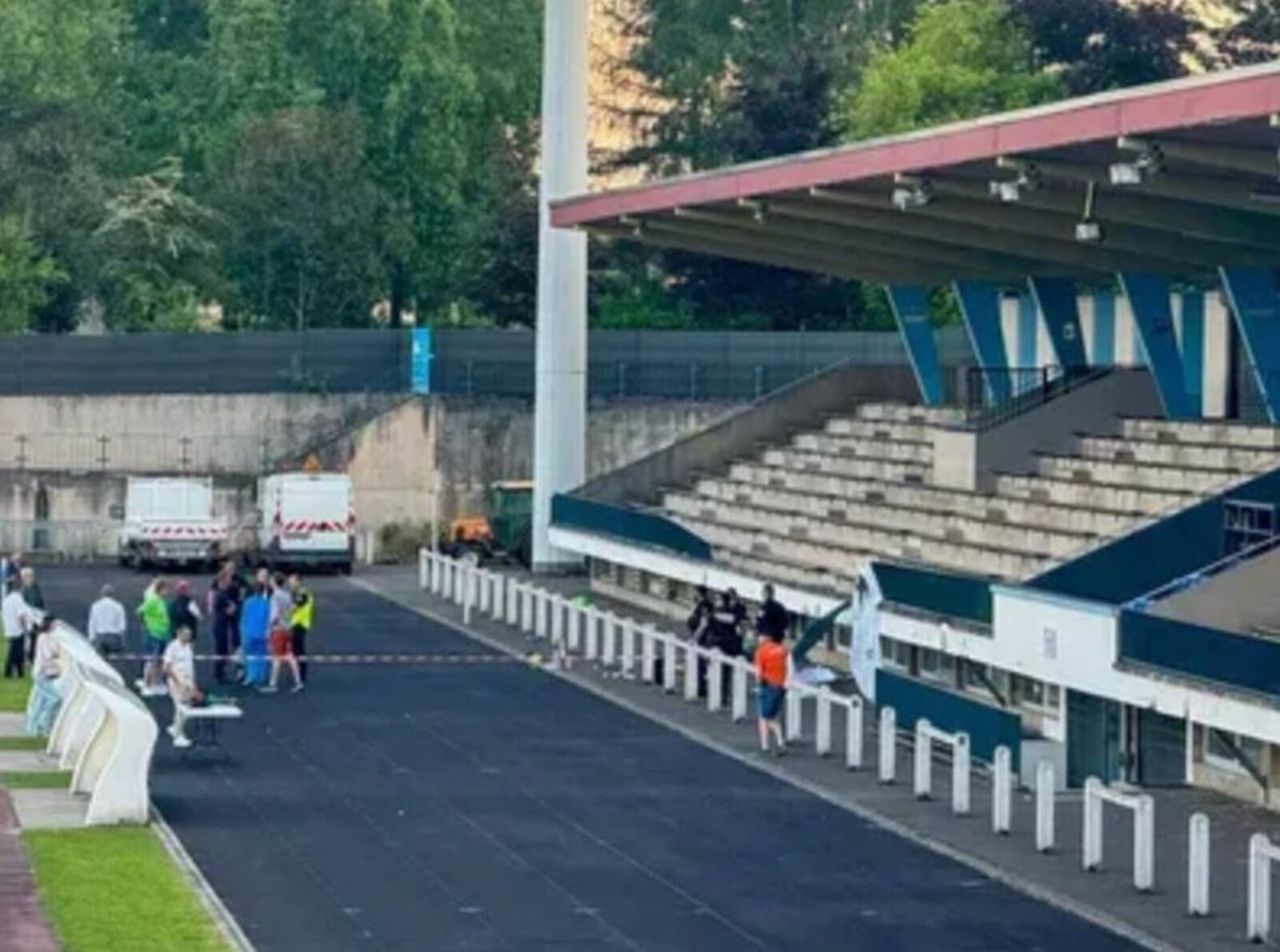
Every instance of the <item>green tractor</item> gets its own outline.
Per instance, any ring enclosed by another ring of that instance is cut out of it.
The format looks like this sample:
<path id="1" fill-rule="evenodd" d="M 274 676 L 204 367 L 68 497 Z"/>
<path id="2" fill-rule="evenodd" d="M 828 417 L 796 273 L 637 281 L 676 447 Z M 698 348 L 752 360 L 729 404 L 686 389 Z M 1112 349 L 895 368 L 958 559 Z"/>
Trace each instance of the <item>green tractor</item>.
<path id="1" fill-rule="evenodd" d="M 532 559 L 532 505 L 533 483 L 526 481 L 508 481 L 493 483 L 489 488 L 486 503 L 488 516 L 466 516 L 453 520 L 444 549 L 457 558 L 469 553 L 479 562 L 513 560 L 526 567 L 530 567 Z"/>

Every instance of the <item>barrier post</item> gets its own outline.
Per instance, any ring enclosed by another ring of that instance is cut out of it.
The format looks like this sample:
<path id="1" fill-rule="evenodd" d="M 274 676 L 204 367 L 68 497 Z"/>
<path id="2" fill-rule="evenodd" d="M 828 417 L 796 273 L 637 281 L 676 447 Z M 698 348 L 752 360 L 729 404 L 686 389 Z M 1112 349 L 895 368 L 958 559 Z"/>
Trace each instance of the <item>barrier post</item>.
<path id="1" fill-rule="evenodd" d="M 440 563 L 439 556 L 435 553 L 430 551 L 426 551 L 426 555 L 428 562 L 428 581 L 429 591 L 434 595 L 438 595 L 440 590 Z"/>
<path id="2" fill-rule="evenodd" d="M 748 715 L 748 667 L 746 662 L 734 662 L 732 669 L 732 708 L 731 713 L 733 721 L 738 722 L 746 720 Z"/>
<path id="3" fill-rule="evenodd" d="M 583 620 L 583 635 L 585 640 L 584 653 L 586 660 L 593 661 L 599 658 L 598 623 L 599 611 L 593 606 L 588 606 L 584 609 Z"/>
<path id="4" fill-rule="evenodd" d="M 584 614 L 584 608 L 575 602 L 570 601 L 568 605 L 567 618 L 567 651 L 576 652 L 580 650 L 582 641 L 582 625 Z"/>
<path id="5" fill-rule="evenodd" d="M 1133 845 L 1133 881 L 1136 889 L 1147 892 L 1154 886 L 1154 800 L 1148 795 L 1130 795 L 1108 789 L 1095 777 L 1089 777 L 1085 783 L 1082 865 L 1087 872 L 1100 868 L 1103 857 L 1103 805 L 1106 800 L 1132 811 L 1134 820 Z"/>
<path id="6" fill-rule="evenodd" d="M 918 799 L 927 799 L 931 798 L 932 762 L 932 739 L 930 730 L 931 726 L 927 719 L 921 718 L 917 720 L 915 732 L 913 787 L 914 796 Z"/>
<path id="7" fill-rule="evenodd" d="M 635 670 L 637 647 L 637 636 L 636 624 L 628 619 L 619 619 L 619 632 L 621 643 L 621 668 L 623 677 L 630 679 L 635 678 Z"/>
<path id="8" fill-rule="evenodd" d="M 656 680 L 656 670 L 657 666 L 656 633 L 651 626 L 645 626 L 641 635 L 641 679 L 648 684 L 653 684 Z"/>
<path id="9" fill-rule="evenodd" d="M 477 568 L 474 572 L 476 580 L 476 596 L 474 600 L 474 609 L 482 614 L 487 613 L 491 587 L 490 572 Z"/>
<path id="10" fill-rule="evenodd" d="M 520 613 L 520 596 L 521 586 L 518 581 L 512 578 L 507 587 L 507 604 L 506 619 L 508 624 L 519 627 Z"/>
<path id="11" fill-rule="evenodd" d="M 1149 794 L 1143 794 L 1138 796 L 1134 809 L 1134 870 L 1133 879 L 1135 887 L 1142 892 L 1151 891 L 1154 886 L 1154 800 Z"/>
<path id="12" fill-rule="evenodd" d="M 674 637 L 668 634 L 663 641 L 663 688 L 666 693 L 675 694 L 677 690 L 676 649 Z"/>
<path id="13" fill-rule="evenodd" d="M 614 613 L 606 611 L 600 614 L 600 622 L 601 636 L 603 640 L 602 655 L 602 663 L 607 668 L 615 667 L 617 662 L 617 634 L 616 627 L 617 617 Z"/>
<path id="14" fill-rule="evenodd" d="M 1054 766 L 1050 761 L 1041 761 L 1037 764 L 1036 777 L 1036 849 L 1041 853 L 1051 851 L 1055 845 L 1055 820 L 1056 784 Z"/>
<path id="15" fill-rule="evenodd" d="M 706 699 L 708 712 L 716 713 L 721 709 L 723 696 L 723 670 L 722 663 L 725 655 L 718 649 L 714 649 L 709 653 L 708 668 L 707 695 Z"/>
<path id="16" fill-rule="evenodd" d="M 453 595 L 455 604 L 460 606 L 465 605 L 467 584 L 467 579 L 470 574 L 470 566 L 460 562 L 456 562 L 454 566 L 453 575 Z"/>
<path id="17" fill-rule="evenodd" d="M 1248 868 L 1247 937 L 1251 942 L 1265 942 L 1269 940 L 1271 928 L 1271 861 L 1277 857 L 1277 850 L 1266 834 L 1256 833 L 1249 839 L 1248 858 Z"/>
<path id="18" fill-rule="evenodd" d="M 429 574 L 428 553 L 426 549 L 420 549 L 418 555 L 418 586 L 420 590 L 427 591 L 429 582 Z"/>
<path id="19" fill-rule="evenodd" d="M 558 646 L 562 646 L 564 642 L 564 617 L 567 600 L 557 595 L 552 595 L 548 601 L 550 613 L 550 636 L 553 643 Z"/>
<path id="20" fill-rule="evenodd" d="M 803 713 L 802 698 L 794 682 L 788 684 L 786 699 L 784 733 L 787 741 L 799 741 L 803 735 Z"/>
<path id="21" fill-rule="evenodd" d="M 954 734 L 954 742 L 952 746 L 953 766 L 952 807 L 953 814 L 957 816 L 968 816 L 971 806 L 971 748 L 969 735 L 962 731 Z"/>
<path id="22" fill-rule="evenodd" d="M 548 636 L 547 623 L 549 593 L 545 590 L 540 588 L 535 590 L 534 603 L 534 633 L 536 638 L 544 639 Z"/>
<path id="23" fill-rule="evenodd" d="M 848 770 L 860 769 L 863 765 L 863 703 L 860 697 L 849 697 L 846 712 L 845 764 Z"/>
<path id="24" fill-rule="evenodd" d="M 1012 791 L 1012 769 L 1011 752 L 1007 745 L 998 745 L 994 752 L 992 782 L 992 827 L 994 834 L 1007 835 L 1011 829 Z"/>
<path id="25" fill-rule="evenodd" d="M 1188 914 L 1194 917 L 1202 917 L 1210 915 L 1210 821 L 1207 815 L 1202 812 L 1196 812 L 1189 817 L 1188 843 Z"/>
<path id="26" fill-rule="evenodd" d="M 896 711 L 891 707 L 885 707 L 880 710 L 879 721 L 879 765 L 878 778 L 880 783 L 887 784 L 894 783 L 896 776 Z"/>
<path id="27" fill-rule="evenodd" d="M 693 642 L 684 642 L 684 656 L 685 660 L 684 675 L 684 700 L 691 702 L 696 701 L 698 697 L 699 677 L 699 653 Z"/>
<path id="28" fill-rule="evenodd" d="M 830 690 L 823 688 L 817 693 L 816 708 L 815 741 L 815 752 L 820 757 L 826 757 L 831 753 L 832 743 L 831 735 L 832 723 L 832 700 Z"/>
<path id="29" fill-rule="evenodd" d="M 534 598 L 531 584 L 527 583 L 521 586 L 521 630 L 527 634 L 532 634 L 534 626 Z"/>
<path id="30" fill-rule="evenodd" d="M 441 598 L 447 601 L 451 601 L 453 596 L 452 589 L 453 565 L 451 560 L 442 557 L 441 570 L 441 581 L 440 594 Z"/>
<path id="31" fill-rule="evenodd" d="M 1083 825 L 1082 864 L 1085 871 L 1092 871 L 1100 865 L 1103 853 L 1102 838 L 1102 802 L 1100 794 L 1102 785 L 1098 778 L 1090 777 L 1085 782 Z"/>
<path id="32" fill-rule="evenodd" d="M 463 619 L 464 625 L 470 626 L 473 607 L 477 599 L 478 575 L 477 571 L 474 567 L 468 566 L 464 573 L 463 592 Z"/>
<path id="33" fill-rule="evenodd" d="M 494 579 L 492 611 L 492 618 L 499 623 L 506 623 L 508 617 L 507 610 L 508 603 L 506 590 L 509 579 L 501 573 L 494 573 Z"/>

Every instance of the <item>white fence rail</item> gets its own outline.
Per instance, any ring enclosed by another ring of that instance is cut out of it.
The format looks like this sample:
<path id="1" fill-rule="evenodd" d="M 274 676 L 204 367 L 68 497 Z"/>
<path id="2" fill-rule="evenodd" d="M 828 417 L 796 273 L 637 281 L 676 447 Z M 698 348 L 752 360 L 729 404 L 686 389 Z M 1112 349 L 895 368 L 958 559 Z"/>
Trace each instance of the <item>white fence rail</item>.
<path id="1" fill-rule="evenodd" d="M 1102 865 L 1104 851 L 1103 836 L 1103 807 L 1106 802 L 1133 812 L 1133 880 L 1135 888 L 1141 891 L 1150 891 L 1154 884 L 1154 800 L 1147 794 L 1128 794 L 1105 787 L 1096 777 L 1086 779 L 1083 806 L 1083 868 L 1087 871 L 1094 871 Z"/>
<path id="2" fill-rule="evenodd" d="M 919 799 L 929 799 L 932 795 L 932 755 L 935 741 L 951 749 L 952 758 L 952 812 L 958 816 L 968 815 L 970 808 L 971 764 L 969 735 L 964 732 L 949 733 L 935 728 L 927 719 L 921 718 L 916 722 L 914 758 L 914 794 Z"/>

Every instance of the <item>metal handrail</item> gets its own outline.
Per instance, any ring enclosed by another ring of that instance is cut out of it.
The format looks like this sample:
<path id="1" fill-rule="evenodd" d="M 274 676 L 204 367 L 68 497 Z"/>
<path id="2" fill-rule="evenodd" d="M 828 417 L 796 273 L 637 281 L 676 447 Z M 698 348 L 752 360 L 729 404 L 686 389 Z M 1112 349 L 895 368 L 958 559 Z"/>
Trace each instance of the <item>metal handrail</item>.
<path id="1" fill-rule="evenodd" d="M 964 425 L 967 429 L 981 431 L 997 426 L 1108 375 L 1113 367 L 1062 367 L 1054 365 L 1031 368 L 1003 367 L 969 367 L 967 378 L 968 403 Z M 999 392 L 1007 384 L 1009 395 L 1001 400 L 993 399 L 992 394 Z M 1002 382 L 1000 386 L 991 386 L 997 380 Z"/>

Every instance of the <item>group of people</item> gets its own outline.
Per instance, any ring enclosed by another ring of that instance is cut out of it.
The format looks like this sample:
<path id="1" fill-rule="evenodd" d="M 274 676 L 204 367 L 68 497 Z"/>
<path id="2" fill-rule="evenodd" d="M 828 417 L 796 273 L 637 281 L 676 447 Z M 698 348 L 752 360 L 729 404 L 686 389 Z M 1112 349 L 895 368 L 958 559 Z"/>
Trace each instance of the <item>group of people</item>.
<path id="1" fill-rule="evenodd" d="M 717 649 L 729 657 L 740 657 L 750 653 L 755 664 L 759 688 L 759 710 L 758 729 L 761 751 L 769 753 L 771 737 L 775 742 L 774 751 L 782 755 L 787 749 L 781 723 L 781 714 L 786 695 L 789 672 L 789 654 L 785 642 L 792 623 L 791 613 L 776 599 L 773 585 L 763 586 L 763 599 L 754 619 L 754 626 L 749 626 L 749 610 L 732 587 L 714 597 L 706 587 L 698 587 L 696 603 L 687 623 L 691 635 L 699 646 Z M 700 662 L 699 678 L 700 692 L 705 694 L 706 686 L 705 662 Z"/>
<path id="2" fill-rule="evenodd" d="M 33 568 L 26 566 L 20 553 L 15 553 L 0 560 L 0 581 L 5 593 L 0 603 L 0 619 L 7 644 L 4 678 L 25 678 L 30 665 L 33 685 L 26 717 L 26 730 L 32 735 L 48 733 L 61 703 L 61 696 L 55 685 L 62 672 L 61 656 L 56 640 L 45 636 L 56 624 L 56 618 L 46 610 L 45 602 Z"/>

